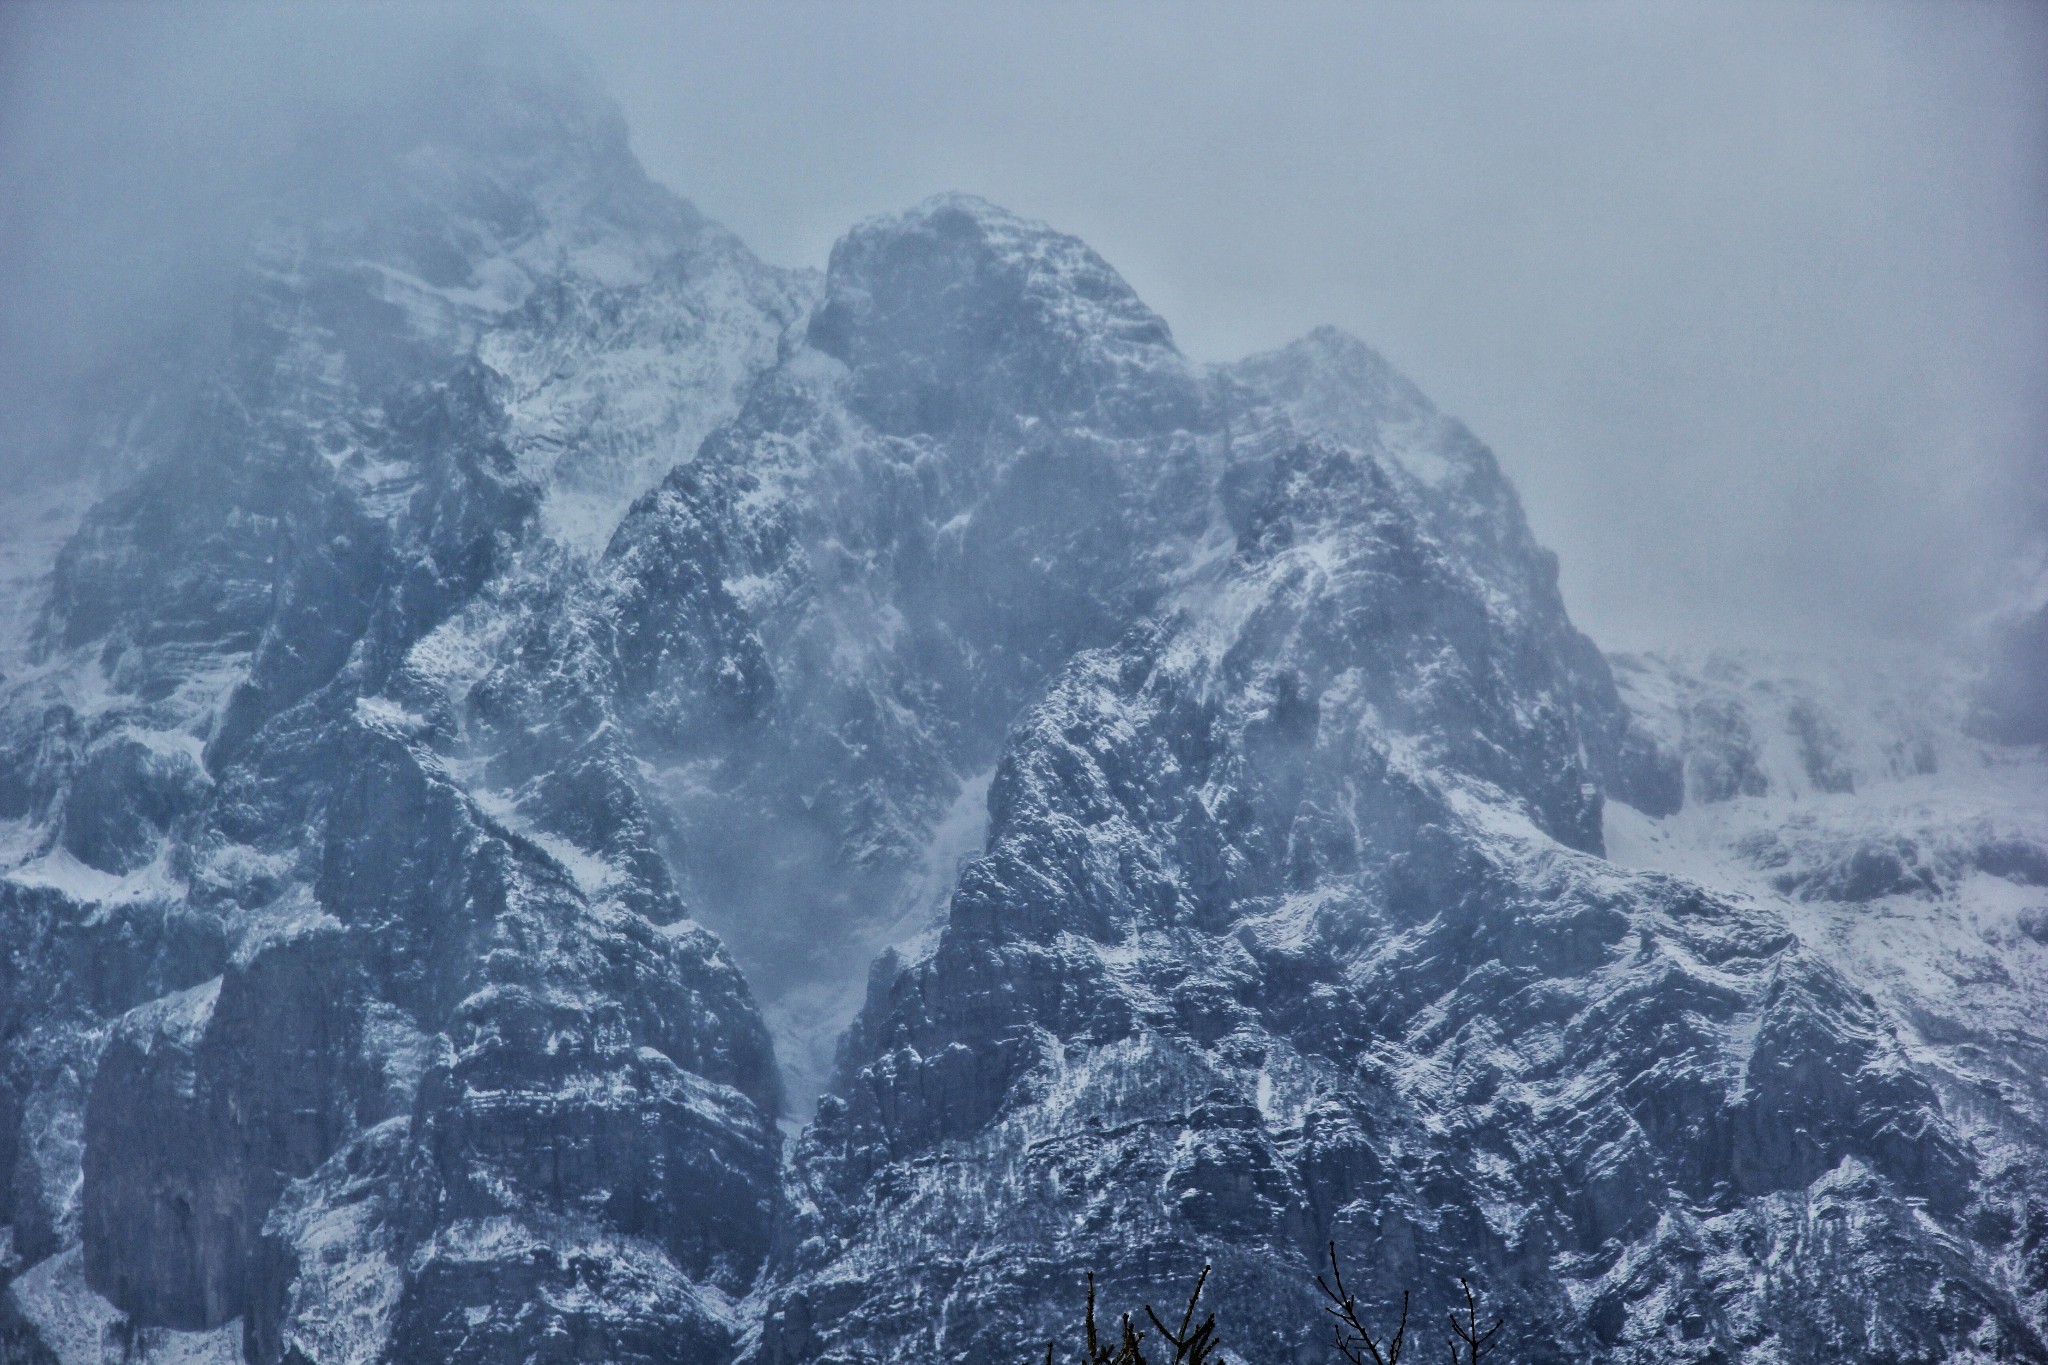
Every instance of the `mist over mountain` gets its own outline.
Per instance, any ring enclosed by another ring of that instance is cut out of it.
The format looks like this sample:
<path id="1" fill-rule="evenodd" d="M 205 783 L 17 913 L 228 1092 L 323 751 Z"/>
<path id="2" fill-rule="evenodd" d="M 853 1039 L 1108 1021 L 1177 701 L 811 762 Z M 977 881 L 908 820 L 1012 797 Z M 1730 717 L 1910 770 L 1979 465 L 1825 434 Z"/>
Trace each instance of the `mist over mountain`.
<path id="1" fill-rule="evenodd" d="M 641 169 L 624 119 L 586 62 L 523 27 L 438 26 L 337 110 L 314 101 L 233 169 L 231 205 L 171 235 L 191 256 L 134 297 L 81 300 L 76 351 L 46 356 L 13 411 L 0 621 L 0 1362 L 136 1363 L 1013 1361 L 1071 1325 L 1089 1271 L 1112 1302 L 1163 1301 L 1207 1264 L 1230 1358 L 1309 1360 L 1326 1346 L 1311 1273 L 1334 1241 L 1362 1298 L 1438 1320 L 1462 1275 L 1508 1315 L 1513 1359 L 1633 1362 L 2048 1361 L 2048 774 L 2039 686 L 2040 604 L 2022 592 L 1980 656 L 1866 650 L 1832 660 L 1727 648 L 1610 655 L 1579 629 L 1502 459 L 1365 341 L 1333 326 L 1227 365 L 1193 360 L 1124 276 L 1082 239 L 969 194 L 945 193 L 850 226 L 821 272 L 775 267 Z"/>

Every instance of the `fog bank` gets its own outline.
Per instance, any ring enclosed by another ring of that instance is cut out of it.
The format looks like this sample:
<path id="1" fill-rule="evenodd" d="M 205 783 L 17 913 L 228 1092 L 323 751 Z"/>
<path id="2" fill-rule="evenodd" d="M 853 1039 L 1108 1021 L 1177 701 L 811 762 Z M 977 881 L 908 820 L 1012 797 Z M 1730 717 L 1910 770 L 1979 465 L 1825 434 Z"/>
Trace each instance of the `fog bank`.
<path id="1" fill-rule="evenodd" d="M 2048 92 L 2048 15 L 2035 6 L 951 6 L 901 3 L 853 6 L 541 5 L 535 15 L 579 46 L 620 100 L 648 169 L 779 263 L 816 264 L 851 222 L 948 188 L 968 189 L 1084 236 L 1126 274 L 1198 358 L 1225 360 L 1333 322 L 1369 340 L 1496 448 L 1562 563 L 1567 599 L 1581 624 L 1610 647 L 1688 641 L 1939 640 L 2038 581 L 2048 506 Z M 497 11 L 393 7 L 24 5 L 0 15 L 0 344 L 18 460 L 37 404 L 160 311 L 208 290 L 305 122 L 394 97 L 418 52 Z"/>

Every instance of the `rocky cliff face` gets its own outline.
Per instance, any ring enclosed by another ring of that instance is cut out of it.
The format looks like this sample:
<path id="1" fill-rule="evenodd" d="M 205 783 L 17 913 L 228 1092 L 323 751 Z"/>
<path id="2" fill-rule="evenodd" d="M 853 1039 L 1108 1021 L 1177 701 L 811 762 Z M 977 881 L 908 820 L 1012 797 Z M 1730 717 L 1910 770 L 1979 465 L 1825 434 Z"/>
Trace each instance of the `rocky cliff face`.
<path id="1" fill-rule="evenodd" d="M 1856 706 L 1784 685 L 1766 704 L 1716 671 L 1608 661 L 1576 630 L 1494 456 L 1359 342 L 1330 330 L 1229 368 L 1195 366 L 1108 264 L 1075 239 L 961 196 L 856 227 L 820 279 L 776 271 L 642 176 L 604 99 L 545 48 L 472 52 L 278 205 L 208 346 L 95 428 L 126 431 L 60 549 L 17 535 L 7 561 L 46 565 L 0 663 L 0 1226 L 0 1359 L 280 1362 L 1010 1360 L 1071 1316 L 1084 1269 L 1117 1300 L 1160 1294 L 1212 1260 L 1229 1342 L 1252 1359 L 1320 1350 L 1307 1269 L 1335 1239 L 1375 1301 L 1474 1274 L 1510 1315 L 1527 1360 L 2043 1359 L 2039 1001 L 2033 767 L 1903 693 L 1898 735 L 1859 749 Z M 1897 776 L 2008 772 L 2009 809 L 1893 862 L 1778 812 L 1729 833 L 1715 818 L 1798 792 L 1851 798 Z M 1815 916 L 1890 896 L 2001 932 L 1995 1009 L 1900 992 Z"/>
<path id="2" fill-rule="evenodd" d="M 513 613 L 587 569 L 624 507 L 733 409 L 742 379 L 768 362 L 809 294 L 639 175 L 610 106 L 549 54 L 512 46 L 469 55 L 429 109 L 400 112 L 339 190 L 284 203 L 252 251 L 221 352 L 132 480 L 96 503 L 55 561 L 36 633 L 8 667 L 7 1096 L 14 1266 L 40 1261 L 10 1309 L 56 1351 L 63 1322 L 109 1317 L 108 1332 L 233 1330 L 251 1358 L 495 1360 L 531 1356 L 564 1339 L 611 1359 L 726 1359 L 734 1327 L 726 1299 L 749 1286 L 765 1254 L 778 1197 L 780 1089 L 766 1030 L 731 959 L 693 920 L 649 842 L 633 788 L 604 767 L 580 775 L 582 853 L 476 777 L 461 666 L 421 647 L 487 605 Z"/>
<path id="3" fill-rule="evenodd" d="M 1774 907 L 1603 861 L 1595 754 L 1638 753 L 1654 810 L 1677 806 L 1689 751 L 1610 709 L 1613 684 L 1565 624 L 1548 571 L 1482 448 L 1383 376 L 1362 348 L 1325 336 L 1239 371 L 1274 384 L 1285 408 L 1231 427 L 1217 470 L 1223 544 L 1113 646 L 1079 655 L 1012 731 L 991 789 L 988 850 L 965 869 L 940 931 L 916 952 L 879 966 L 833 1093 L 796 1153 L 791 1221 L 758 1353 L 776 1361 L 944 1353 L 996 1361 L 1070 1314 L 1074 1279 L 1094 1266 L 1115 1299 L 1139 1297 L 1216 1262 L 1223 1312 L 1248 1355 L 1286 1358 L 1319 1348 L 1308 1271 L 1330 1239 L 1348 1247 L 1380 1302 L 1418 1285 L 1430 1315 L 1460 1266 L 1479 1266 L 1531 1359 L 1993 1358 L 2042 1349 L 2014 1280 L 2039 1223 L 2024 1182 L 1986 1179 L 1992 1149 L 1967 1141 L 1877 1002 L 1806 946 Z M 1346 413 L 1312 386 L 1333 372 L 1386 407 L 1381 426 L 1329 444 Z"/>
<path id="4" fill-rule="evenodd" d="M 1967 1226 L 1969 1236 L 2038 1325 L 2042 1291 L 2044 1148 L 2048 1046 L 2039 1003 L 2048 980 L 2048 778 L 2040 749 L 1987 742 L 1980 734 L 1982 679 L 1925 658 L 1871 656 L 1839 662 L 1722 653 L 1694 659 L 1626 658 L 1616 664 L 1623 696 L 1684 765 L 1690 795 L 1683 811 L 1656 820 L 1623 806 L 1609 807 L 1609 856 L 1633 866 L 1662 869 L 1773 907 L 1803 940 L 1882 1010 L 1911 1066 L 1940 1094 L 1944 1112 L 1977 1156 L 1980 1210 Z"/>

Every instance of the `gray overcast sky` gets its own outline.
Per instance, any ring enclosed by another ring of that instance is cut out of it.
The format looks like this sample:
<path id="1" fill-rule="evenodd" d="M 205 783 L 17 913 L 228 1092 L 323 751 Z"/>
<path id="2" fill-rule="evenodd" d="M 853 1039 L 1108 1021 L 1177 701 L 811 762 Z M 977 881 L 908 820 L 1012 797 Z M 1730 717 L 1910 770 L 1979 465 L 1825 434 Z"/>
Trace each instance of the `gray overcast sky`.
<path id="1" fill-rule="evenodd" d="M 1333 321 L 1370 341 L 1493 445 L 1523 492 L 1539 535 L 1561 553 L 1567 600 L 1579 622 L 1610 647 L 1702 639 L 1789 643 L 1880 634 L 1930 640 L 2040 577 L 2048 491 L 2048 5 L 952 4 L 577 4 L 535 8 L 586 51 L 621 101 L 647 167 L 775 262 L 817 265 L 850 222 L 948 188 L 971 190 L 1083 236 L 1126 274 L 1197 358 L 1229 359 Z M 31 4 L 1 29 L 0 174 L 74 207 L 167 200 L 160 219 L 204 214 L 205 196 L 179 195 L 261 141 L 267 104 L 374 64 L 397 11 L 216 10 Z M 71 270 L 45 291 L 88 288 Z M 16 223 L 15 254 L 41 239 Z"/>

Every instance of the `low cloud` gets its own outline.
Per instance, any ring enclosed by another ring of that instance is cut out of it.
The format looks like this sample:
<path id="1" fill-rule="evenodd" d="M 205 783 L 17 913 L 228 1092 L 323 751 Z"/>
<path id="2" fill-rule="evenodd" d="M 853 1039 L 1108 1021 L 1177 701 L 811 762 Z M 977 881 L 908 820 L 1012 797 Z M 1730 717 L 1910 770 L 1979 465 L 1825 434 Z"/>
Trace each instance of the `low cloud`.
<path id="1" fill-rule="evenodd" d="M 777 262 L 814 265 L 851 221 L 949 187 L 972 190 L 1082 235 L 1125 271 L 1197 357 L 1226 360 L 1332 321 L 1365 337 L 1493 445 L 1525 494 L 1538 534 L 1559 550 L 1571 608 L 1602 642 L 1944 640 L 2038 576 L 2048 496 L 2048 13 L 2032 5 L 1692 6 L 687 6 L 538 6 L 537 17 L 581 47 L 618 95 L 648 168 Z M 14 415 L 9 460 L 31 454 L 37 405 L 220 274 L 307 118 L 347 118 L 401 92 L 413 56 L 474 22 L 519 22 L 492 8 L 21 6 L 0 13 L 0 409 Z"/>

